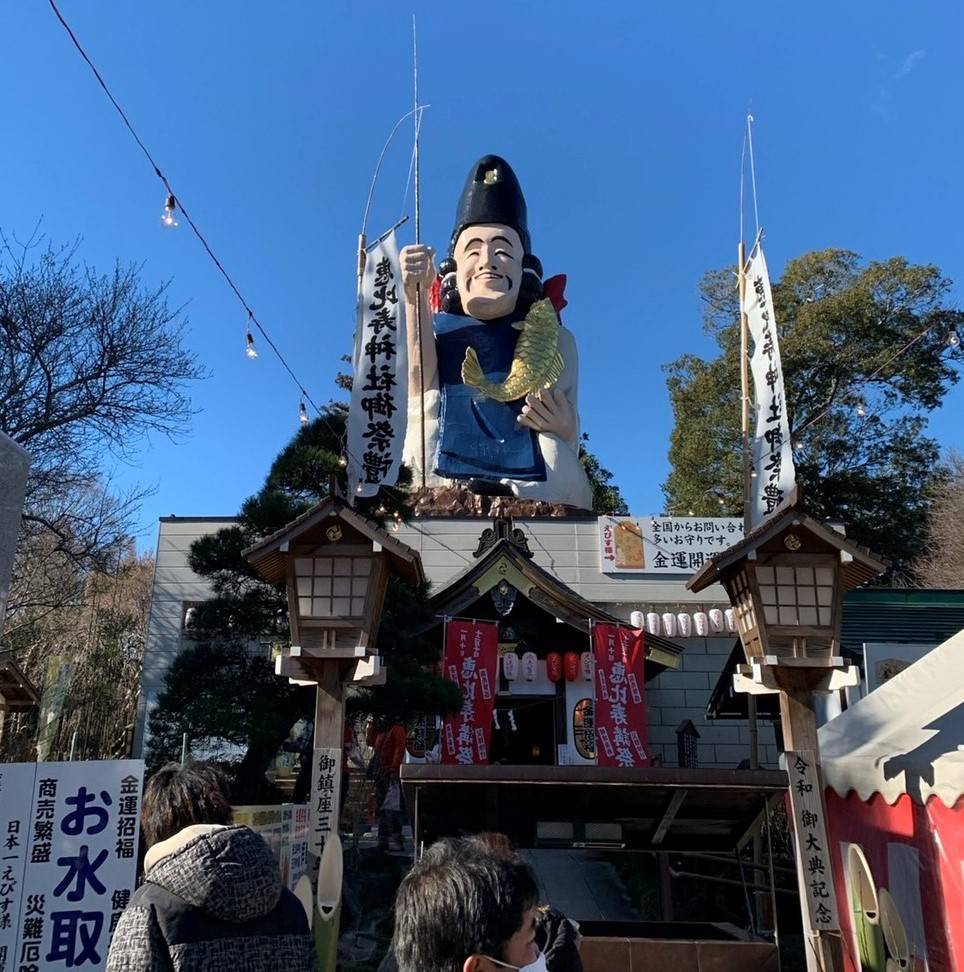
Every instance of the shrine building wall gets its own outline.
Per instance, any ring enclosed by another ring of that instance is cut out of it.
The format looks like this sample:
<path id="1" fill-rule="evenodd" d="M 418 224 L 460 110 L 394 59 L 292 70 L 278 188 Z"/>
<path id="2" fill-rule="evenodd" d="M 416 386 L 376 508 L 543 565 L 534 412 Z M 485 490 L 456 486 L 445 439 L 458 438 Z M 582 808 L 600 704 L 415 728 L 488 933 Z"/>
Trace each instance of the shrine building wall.
<path id="1" fill-rule="evenodd" d="M 237 521 L 231 517 L 170 517 L 160 518 L 140 694 L 133 743 L 133 756 L 143 757 L 148 714 L 155 706 L 167 671 L 176 656 L 187 644 L 185 625 L 188 608 L 213 596 L 209 582 L 194 573 L 188 562 L 190 547 L 195 539 L 232 525 Z"/>

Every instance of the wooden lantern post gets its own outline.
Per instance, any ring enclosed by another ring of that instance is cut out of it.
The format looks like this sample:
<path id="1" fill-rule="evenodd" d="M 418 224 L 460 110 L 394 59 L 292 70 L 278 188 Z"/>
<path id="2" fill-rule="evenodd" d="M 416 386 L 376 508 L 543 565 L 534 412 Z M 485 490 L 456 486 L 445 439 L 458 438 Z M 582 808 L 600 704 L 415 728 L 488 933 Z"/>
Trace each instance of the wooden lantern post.
<path id="1" fill-rule="evenodd" d="M 296 683 L 316 685 L 313 765 L 309 827 L 309 853 L 319 858 L 327 836 L 338 832 L 344 725 L 344 696 L 346 684 L 383 684 L 386 672 L 374 647 L 388 582 L 393 574 L 414 585 L 425 582 L 419 554 L 351 508 L 341 497 L 331 496 L 243 554 L 266 582 L 287 584 L 291 643 L 276 660 L 276 674 Z"/>
<path id="2" fill-rule="evenodd" d="M 696 593 L 717 582 L 722 583 L 730 598 L 748 664 L 740 667 L 734 678 L 735 689 L 752 695 L 779 692 L 795 840 L 808 970 L 843 972 L 843 956 L 825 821 L 826 811 L 819 769 L 819 751 L 812 695 L 857 684 L 859 674 L 854 666 L 846 666 L 839 650 L 843 591 L 870 581 L 887 567 L 881 558 L 847 540 L 844 535 L 799 510 L 796 495 L 742 540 L 713 558 L 687 583 Z"/>

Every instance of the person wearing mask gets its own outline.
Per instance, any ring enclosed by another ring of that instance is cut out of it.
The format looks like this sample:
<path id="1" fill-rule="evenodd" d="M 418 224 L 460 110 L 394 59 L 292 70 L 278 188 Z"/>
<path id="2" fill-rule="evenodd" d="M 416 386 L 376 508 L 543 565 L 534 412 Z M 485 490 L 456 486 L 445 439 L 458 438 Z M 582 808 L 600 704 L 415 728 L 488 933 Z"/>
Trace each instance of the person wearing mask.
<path id="1" fill-rule="evenodd" d="M 144 884 L 136 890 L 121 917 L 110 946 L 106 972 L 192 972 L 203 969 L 207 972 L 314 972 L 316 964 L 306 913 L 295 896 L 282 886 L 278 865 L 264 840 L 247 827 L 233 826 L 227 779 L 215 766 L 199 763 L 183 767 L 172 762 L 154 774 L 145 788 L 141 819 L 146 845 Z"/>
<path id="2" fill-rule="evenodd" d="M 538 917 L 538 890 L 534 873 L 523 861 L 463 840 L 441 840 L 430 848 L 404 878 L 396 895 L 395 926 L 392 948 L 399 972 L 500 972 L 505 969 L 521 972 L 545 972 L 547 965 L 536 943 Z"/>

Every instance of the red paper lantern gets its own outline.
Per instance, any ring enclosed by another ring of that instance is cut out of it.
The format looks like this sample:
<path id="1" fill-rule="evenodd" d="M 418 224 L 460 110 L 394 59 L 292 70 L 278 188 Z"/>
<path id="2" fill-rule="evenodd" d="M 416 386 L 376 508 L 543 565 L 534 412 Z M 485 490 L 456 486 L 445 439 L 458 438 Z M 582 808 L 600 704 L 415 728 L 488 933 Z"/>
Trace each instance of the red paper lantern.
<path id="1" fill-rule="evenodd" d="M 564 669 L 566 681 L 574 682 L 580 677 L 581 661 L 579 653 L 572 651 L 567 651 L 564 656 Z"/>
<path id="2" fill-rule="evenodd" d="M 558 682 L 562 676 L 562 656 L 557 652 L 549 652 L 546 659 L 547 673 L 549 680 L 553 682 Z"/>

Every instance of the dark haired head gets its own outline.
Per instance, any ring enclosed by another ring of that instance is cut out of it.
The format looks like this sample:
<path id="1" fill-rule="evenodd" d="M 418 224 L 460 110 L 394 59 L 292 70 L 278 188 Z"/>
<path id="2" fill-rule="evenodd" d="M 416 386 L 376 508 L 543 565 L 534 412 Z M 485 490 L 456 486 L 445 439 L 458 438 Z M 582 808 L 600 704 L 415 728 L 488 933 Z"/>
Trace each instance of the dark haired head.
<path id="1" fill-rule="evenodd" d="M 147 845 L 151 846 L 172 836 L 186 827 L 195 824 L 229 824 L 232 819 L 228 780 L 225 774 L 215 766 L 204 763 L 195 763 L 184 767 L 172 762 L 164 766 L 151 777 L 145 788 L 142 806 L 141 821 Z"/>
<path id="2" fill-rule="evenodd" d="M 428 850 L 403 880 L 396 897 L 393 948 L 401 972 L 461 972 L 466 959 L 473 955 L 485 955 L 503 961 L 506 944 L 522 927 L 526 913 L 536 905 L 538 893 L 535 877 L 529 867 L 519 859 L 488 851 L 482 841 L 446 840 Z"/>

